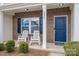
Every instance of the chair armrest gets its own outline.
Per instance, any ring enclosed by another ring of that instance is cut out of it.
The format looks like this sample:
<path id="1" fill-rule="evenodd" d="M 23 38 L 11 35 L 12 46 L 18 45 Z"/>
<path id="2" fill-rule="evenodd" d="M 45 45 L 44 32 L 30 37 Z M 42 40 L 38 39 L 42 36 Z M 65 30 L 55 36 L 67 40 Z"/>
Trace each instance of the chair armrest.
<path id="1" fill-rule="evenodd" d="M 19 38 L 23 37 L 21 36 L 21 35 L 17 37 Z"/>

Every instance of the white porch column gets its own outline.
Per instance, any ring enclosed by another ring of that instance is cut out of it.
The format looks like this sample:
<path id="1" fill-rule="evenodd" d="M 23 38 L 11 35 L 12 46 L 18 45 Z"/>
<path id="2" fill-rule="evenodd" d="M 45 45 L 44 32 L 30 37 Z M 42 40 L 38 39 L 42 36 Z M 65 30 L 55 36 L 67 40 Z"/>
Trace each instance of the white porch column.
<path id="1" fill-rule="evenodd" d="M 42 5 L 43 13 L 43 37 L 42 48 L 45 49 L 46 49 L 46 48 L 47 44 L 46 46 L 47 40 L 47 32 L 46 34 L 47 30 L 47 7 L 44 3 L 44 5 Z"/>
<path id="2" fill-rule="evenodd" d="M 0 12 L 0 41 L 1 43 L 4 39 L 3 35 L 4 37 L 4 33 L 3 30 L 4 32 L 4 28 L 3 24 L 4 26 L 3 21 L 4 21 L 3 18 L 3 12 Z"/>
<path id="3" fill-rule="evenodd" d="M 79 41 L 79 4 L 74 4 L 73 9 L 73 39 L 71 40 L 75 41 Z"/>
<path id="4" fill-rule="evenodd" d="M 29 17 L 29 35 L 31 32 L 31 19 Z"/>

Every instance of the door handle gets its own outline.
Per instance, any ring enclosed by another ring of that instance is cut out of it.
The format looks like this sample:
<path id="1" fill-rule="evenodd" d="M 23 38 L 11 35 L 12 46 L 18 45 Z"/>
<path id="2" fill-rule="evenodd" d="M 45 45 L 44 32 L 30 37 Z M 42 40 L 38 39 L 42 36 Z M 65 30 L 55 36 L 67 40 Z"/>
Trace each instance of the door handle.
<path id="1" fill-rule="evenodd" d="M 56 28 L 53 29 L 56 30 Z"/>

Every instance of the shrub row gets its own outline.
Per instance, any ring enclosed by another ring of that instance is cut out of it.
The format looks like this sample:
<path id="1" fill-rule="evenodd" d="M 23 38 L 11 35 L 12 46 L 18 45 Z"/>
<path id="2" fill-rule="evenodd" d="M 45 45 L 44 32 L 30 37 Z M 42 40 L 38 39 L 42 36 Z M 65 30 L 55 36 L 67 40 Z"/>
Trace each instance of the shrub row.
<path id="1" fill-rule="evenodd" d="M 64 44 L 64 51 L 66 56 L 79 56 L 79 42 L 74 41 L 72 42 L 68 42 Z"/>
<path id="2" fill-rule="evenodd" d="M 14 40 L 10 40 L 5 43 L 7 44 L 1 43 L 0 44 L 0 51 L 2 51 L 6 50 L 8 52 L 13 52 L 15 48 L 15 41 Z M 26 42 L 20 42 L 19 47 L 19 51 L 22 53 L 27 53 L 28 51 L 28 43 Z"/>

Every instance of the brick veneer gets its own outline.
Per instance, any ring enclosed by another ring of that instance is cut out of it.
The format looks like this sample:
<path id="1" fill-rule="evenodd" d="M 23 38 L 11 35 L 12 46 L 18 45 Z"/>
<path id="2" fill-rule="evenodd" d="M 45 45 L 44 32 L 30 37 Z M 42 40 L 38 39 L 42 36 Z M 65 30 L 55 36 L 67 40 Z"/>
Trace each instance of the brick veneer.
<path id="1" fill-rule="evenodd" d="M 54 42 L 53 35 L 53 22 L 54 16 L 59 15 L 68 15 L 68 41 L 72 40 L 71 39 L 71 12 L 69 8 L 70 7 L 66 7 L 62 8 L 50 9 L 47 10 L 47 42 Z M 42 16 L 42 10 L 38 10 L 38 11 L 25 12 L 15 13 L 15 15 L 13 17 L 13 37 L 16 41 L 18 35 L 17 30 L 17 20 L 18 18 L 31 17 L 37 17 Z"/>

